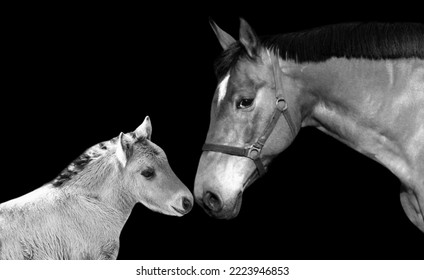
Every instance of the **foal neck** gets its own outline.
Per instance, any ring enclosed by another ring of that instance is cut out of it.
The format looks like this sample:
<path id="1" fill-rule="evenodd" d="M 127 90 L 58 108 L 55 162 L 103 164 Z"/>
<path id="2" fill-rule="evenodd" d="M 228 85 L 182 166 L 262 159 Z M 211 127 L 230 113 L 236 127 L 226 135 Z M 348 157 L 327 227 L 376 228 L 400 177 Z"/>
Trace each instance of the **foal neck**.
<path id="1" fill-rule="evenodd" d="M 123 174 L 113 161 L 110 154 L 106 154 L 95 161 L 89 163 L 86 167 L 73 177 L 61 187 L 63 191 L 72 196 L 82 197 L 88 203 L 100 205 L 113 209 L 121 213 L 127 219 L 136 203 L 136 200 L 132 194 L 122 185 L 125 180 L 122 179 Z"/>

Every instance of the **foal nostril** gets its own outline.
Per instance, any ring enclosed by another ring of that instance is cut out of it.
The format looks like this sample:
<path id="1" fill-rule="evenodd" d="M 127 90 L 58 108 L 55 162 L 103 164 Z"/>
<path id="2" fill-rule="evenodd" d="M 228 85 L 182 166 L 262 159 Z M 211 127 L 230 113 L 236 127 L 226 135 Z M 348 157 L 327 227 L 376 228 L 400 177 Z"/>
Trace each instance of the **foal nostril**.
<path id="1" fill-rule="evenodd" d="M 223 207 L 223 205 L 221 199 L 217 195 L 213 193 L 208 191 L 204 196 L 203 199 L 205 205 L 211 210 L 215 212 L 219 212 Z"/>
<path id="2" fill-rule="evenodd" d="M 190 200 L 191 199 L 186 198 L 188 197 L 183 197 L 182 202 L 182 206 L 184 210 L 184 211 L 189 212 L 192 208 L 193 206 Z"/>

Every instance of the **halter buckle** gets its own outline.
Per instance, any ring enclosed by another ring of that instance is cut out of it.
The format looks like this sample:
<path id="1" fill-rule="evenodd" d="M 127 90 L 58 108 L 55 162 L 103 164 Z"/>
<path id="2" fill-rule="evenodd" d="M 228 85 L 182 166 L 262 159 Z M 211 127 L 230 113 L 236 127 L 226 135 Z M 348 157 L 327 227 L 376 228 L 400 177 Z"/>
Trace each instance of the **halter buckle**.
<path id="1" fill-rule="evenodd" d="M 283 98 L 277 98 L 276 102 L 276 106 L 279 111 L 282 112 L 286 111 L 288 107 L 288 105 L 285 99 Z"/>
<path id="2" fill-rule="evenodd" d="M 255 143 L 256 144 L 252 144 L 248 149 L 247 153 L 247 157 L 253 160 L 259 158 L 261 152 L 262 146 L 258 145 Z"/>

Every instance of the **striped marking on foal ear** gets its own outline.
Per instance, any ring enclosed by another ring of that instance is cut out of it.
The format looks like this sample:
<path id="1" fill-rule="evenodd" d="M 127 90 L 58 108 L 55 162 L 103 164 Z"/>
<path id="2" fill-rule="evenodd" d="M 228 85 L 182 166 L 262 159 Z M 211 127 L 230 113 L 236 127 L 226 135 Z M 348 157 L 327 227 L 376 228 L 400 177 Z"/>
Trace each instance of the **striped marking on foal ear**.
<path id="1" fill-rule="evenodd" d="M 230 74 L 228 73 L 218 86 L 218 107 L 222 100 L 224 99 L 227 92 L 228 81 L 230 77 Z"/>

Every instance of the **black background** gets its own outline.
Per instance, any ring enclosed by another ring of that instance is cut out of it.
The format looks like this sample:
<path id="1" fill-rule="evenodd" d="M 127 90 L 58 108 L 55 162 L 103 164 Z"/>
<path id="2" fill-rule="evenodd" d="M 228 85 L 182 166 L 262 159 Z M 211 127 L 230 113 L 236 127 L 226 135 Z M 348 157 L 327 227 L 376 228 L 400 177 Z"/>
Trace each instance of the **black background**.
<path id="1" fill-rule="evenodd" d="M 132 132 L 149 114 L 153 127 L 152 140 L 164 149 L 175 172 L 192 191 L 198 162 L 209 123 L 209 107 L 216 85 L 212 64 L 221 49 L 207 21 L 210 15 L 224 30 L 238 38 L 239 16 L 244 17 L 259 35 L 297 31 L 326 24 L 356 21 L 418 21 L 410 14 L 336 8 L 308 8 L 283 5 L 277 14 L 270 5 L 266 10 L 256 6 L 249 14 L 230 12 L 225 16 L 181 8 L 182 13 L 167 6 L 168 12 L 141 7 L 133 8 L 97 7 L 89 10 L 84 7 L 39 7 L 14 10 L 7 19 L 2 39 L 4 79 L 2 89 L 3 181 L 0 202 L 22 195 L 51 180 L 87 148 L 99 142 L 113 138 L 121 132 Z M 398 179 L 383 167 L 314 129 L 308 128 L 301 131 L 293 145 L 275 160 L 268 173 L 245 192 L 241 212 L 237 218 L 229 221 L 211 219 L 197 206 L 186 216 L 179 218 L 156 214 L 138 203 L 122 232 L 119 259 L 422 259 L 424 234 L 409 222 L 400 205 Z"/>

